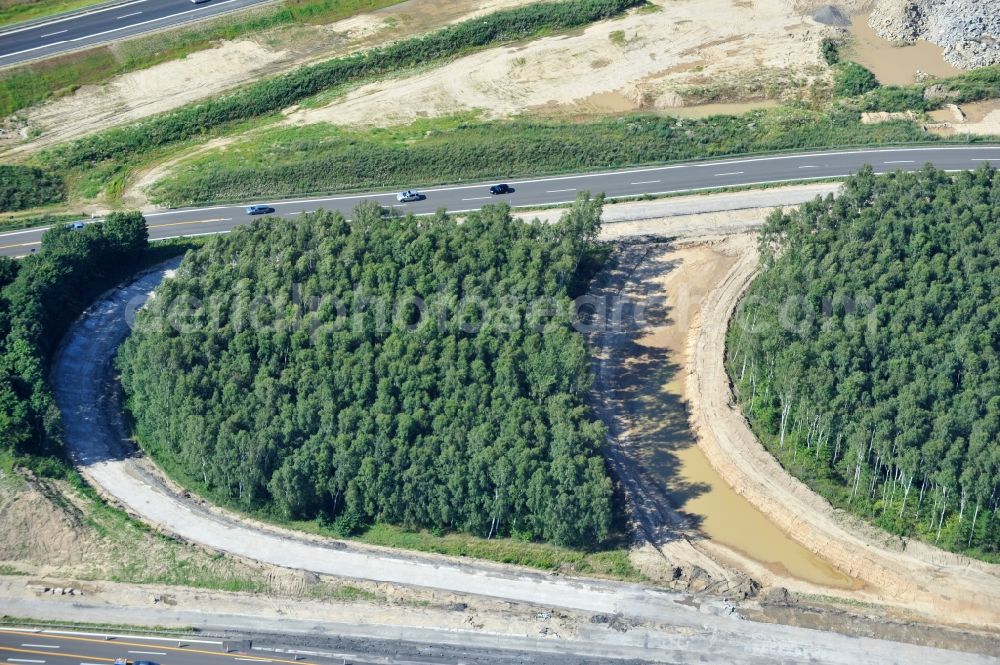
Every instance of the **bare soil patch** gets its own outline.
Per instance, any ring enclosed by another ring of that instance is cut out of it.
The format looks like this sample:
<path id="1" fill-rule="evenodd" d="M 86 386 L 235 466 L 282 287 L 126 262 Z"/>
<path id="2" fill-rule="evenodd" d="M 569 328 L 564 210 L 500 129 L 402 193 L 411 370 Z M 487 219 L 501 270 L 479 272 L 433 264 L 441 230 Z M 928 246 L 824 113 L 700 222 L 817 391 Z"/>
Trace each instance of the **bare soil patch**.
<path id="1" fill-rule="evenodd" d="M 927 129 L 943 136 L 952 136 L 958 134 L 964 134 L 986 136 L 1000 136 L 1000 100 L 987 100 L 961 105 L 949 104 L 943 109 L 934 111 L 929 114 L 933 122 L 926 125 Z"/>
<path id="2" fill-rule="evenodd" d="M 330 122 L 349 125 L 378 126 L 406 123 L 420 117 L 447 115 L 466 110 L 479 110 L 488 118 L 502 117 L 526 111 L 545 114 L 577 115 L 619 113 L 637 109 L 671 109 L 705 96 L 705 88 L 725 87 L 720 82 L 745 82 L 751 72 L 757 79 L 753 90 L 740 88 L 740 94 L 755 99 L 795 97 L 804 94 L 809 82 L 827 75 L 819 55 L 819 42 L 827 28 L 806 15 L 794 12 L 786 0 L 760 0 L 750 3 L 735 3 L 730 0 L 657 1 L 660 11 L 635 11 L 621 19 L 596 24 L 576 34 L 555 36 L 471 55 L 415 76 L 361 86 L 322 108 L 299 110 L 289 115 L 288 123 Z"/>
<path id="3" fill-rule="evenodd" d="M 84 86 L 72 94 L 19 113 L 18 132 L 5 133 L 0 146 L 9 156 L 25 153 L 60 142 L 164 112 L 195 101 L 213 96 L 247 83 L 310 63 L 396 40 L 506 7 L 526 4 L 528 0 L 490 0 L 483 2 L 468 0 L 410 0 L 401 4 L 320 26 L 295 26 L 278 28 L 239 40 L 223 42 L 216 47 L 191 54 L 184 58 L 120 76 L 103 85 Z M 21 137 L 34 135 L 27 141 Z"/>

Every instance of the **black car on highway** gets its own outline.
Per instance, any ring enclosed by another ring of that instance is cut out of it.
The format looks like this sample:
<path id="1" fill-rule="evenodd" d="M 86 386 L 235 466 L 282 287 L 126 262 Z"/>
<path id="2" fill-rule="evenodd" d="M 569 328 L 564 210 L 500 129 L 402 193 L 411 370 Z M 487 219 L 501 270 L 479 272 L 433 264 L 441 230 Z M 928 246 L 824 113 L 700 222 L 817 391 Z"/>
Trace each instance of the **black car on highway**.
<path id="1" fill-rule="evenodd" d="M 275 212 L 274 208 L 266 205 L 258 204 L 246 206 L 246 214 L 250 215 L 263 214 L 269 214 Z"/>
<path id="2" fill-rule="evenodd" d="M 493 195 L 499 195 L 511 193 L 513 190 L 509 185 L 505 184 L 497 184 L 490 187 L 490 193 Z"/>

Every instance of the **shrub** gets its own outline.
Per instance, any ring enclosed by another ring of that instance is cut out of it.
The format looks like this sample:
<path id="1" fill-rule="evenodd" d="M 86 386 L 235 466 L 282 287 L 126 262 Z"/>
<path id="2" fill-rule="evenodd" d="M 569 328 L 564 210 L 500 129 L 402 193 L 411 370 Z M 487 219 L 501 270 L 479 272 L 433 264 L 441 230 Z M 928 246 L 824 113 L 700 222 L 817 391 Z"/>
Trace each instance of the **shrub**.
<path id="1" fill-rule="evenodd" d="M 839 65 L 834 76 L 834 95 L 841 98 L 856 97 L 879 87 L 878 80 L 872 72 L 859 64 L 852 62 L 844 62 Z"/>
<path id="2" fill-rule="evenodd" d="M 58 202 L 64 199 L 64 186 L 61 178 L 55 175 L 34 167 L 11 165 L 0 165 L 0 211 L 15 211 Z"/>
<path id="3" fill-rule="evenodd" d="M 832 66 L 840 62 L 839 49 L 839 45 L 837 41 L 831 38 L 823 38 L 820 48 L 822 56 L 828 65 Z"/>

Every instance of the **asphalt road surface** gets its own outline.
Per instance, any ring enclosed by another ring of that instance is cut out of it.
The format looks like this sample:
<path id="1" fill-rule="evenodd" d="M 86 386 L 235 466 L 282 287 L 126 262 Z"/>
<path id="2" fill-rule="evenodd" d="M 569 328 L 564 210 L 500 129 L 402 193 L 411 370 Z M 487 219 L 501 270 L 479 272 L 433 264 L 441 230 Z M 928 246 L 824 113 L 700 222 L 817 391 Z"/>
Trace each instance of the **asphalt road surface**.
<path id="1" fill-rule="evenodd" d="M 106 634 L 27 630 L 26 629 L 0 629 L 0 658 L 6 663 L 42 665 L 95 665 L 113 662 L 117 658 L 125 658 L 130 663 L 137 661 L 148 661 L 164 665 L 239 665 L 246 662 L 294 663 L 298 665 L 305 663 L 343 663 L 343 658 L 336 661 L 328 659 L 295 660 L 271 655 L 262 656 L 253 654 L 250 643 L 168 637 L 117 636 Z"/>
<path id="2" fill-rule="evenodd" d="M 110 665 L 117 658 L 124 658 L 131 665 L 138 661 L 146 661 L 160 665 L 243 665 L 247 663 L 268 663 L 295 665 L 458 665 L 468 663 L 483 665 L 509 665 L 513 663 L 530 663 L 550 665 L 598 665 L 608 660 L 589 657 L 540 652 L 516 651 L 491 647 L 467 647 L 429 644 L 392 639 L 380 640 L 352 638 L 326 634 L 296 635 L 252 635 L 249 640 L 239 637 L 226 640 L 184 636 L 142 636 L 11 627 L 0 629 L 0 663 L 15 665 Z M 613 659 L 616 664 L 633 665 L 639 661 Z"/>
<path id="3" fill-rule="evenodd" d="M 274 207 L 277 216 L 292 218 L 296 215 L 322 208 L 341 211 L 349 217 L 351 210 L 363 200 L 372 200 L 403 213 L 427 214 L 442 208 L 455 212 L 474 210 L 491 203 L 505 202 L 515 206 L 551 205 L 571 202 L 579 191 L 604 192 L 609 198 L 687 192 L 722 187 L 840 177 L 846 177 L 869 163 L 878 172 L 918 169 L 929 162 L 945 170 L 964 170 L 974 168 L 986 161 L 1000 167 L 1000 146 L 943 146 L 843 151 L 745 158 L 508 181 L 514 191 L 508 195 L 492 196 L 488 187 L 496 181 L 458 186 L 435 187 L 422 190 L 423 200 L 402 204 L 396 202 L 396 192 L 377 192 L 277 201 L 253 201 Z M 179 209 L 146 214 L 151 240 L 222 233 L 256 218 L 246 213 L 244 204 Z M 0 233 L 0 255 L 21 256 L 38 250 L 45 228 Z"/>
<path id="4" fill-rule="evenodd" d="M 133 0 L 109 7 L 98 8 L 90 12 L 62 17 L 56 16 L 43 23 L 0 32 L 0 67 L 2 67 L 138 35 L 144 33 L 214 16 L 269 1 L 265 0 L 210 0 L 196 5 L 189 0 Z"/>

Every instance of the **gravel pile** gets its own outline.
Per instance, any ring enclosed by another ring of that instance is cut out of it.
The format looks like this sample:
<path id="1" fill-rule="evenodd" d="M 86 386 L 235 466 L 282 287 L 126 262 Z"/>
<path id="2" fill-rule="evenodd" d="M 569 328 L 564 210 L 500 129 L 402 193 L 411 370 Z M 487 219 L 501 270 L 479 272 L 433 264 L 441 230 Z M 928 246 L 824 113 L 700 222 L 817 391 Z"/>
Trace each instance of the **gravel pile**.
<path id="1" fill-rule="evenodd" d="M 851 25 L 850 17 L 841 9 L 834 5 L 825 5 L 813 11 L 811 15 L 813 19 L 822 24 L 826 25 L 842 27 L 847 27 Z"/>
<path id="2" fill-rule="evenodd" d="M 943 47 L 945 59 L 955 66 L 966 70 L 1000 63 L 1000 0 L 884 0 L 876 5 L 868 22 L 879 35 L 887 40 L 910 43 L 920 38 Z"/>

